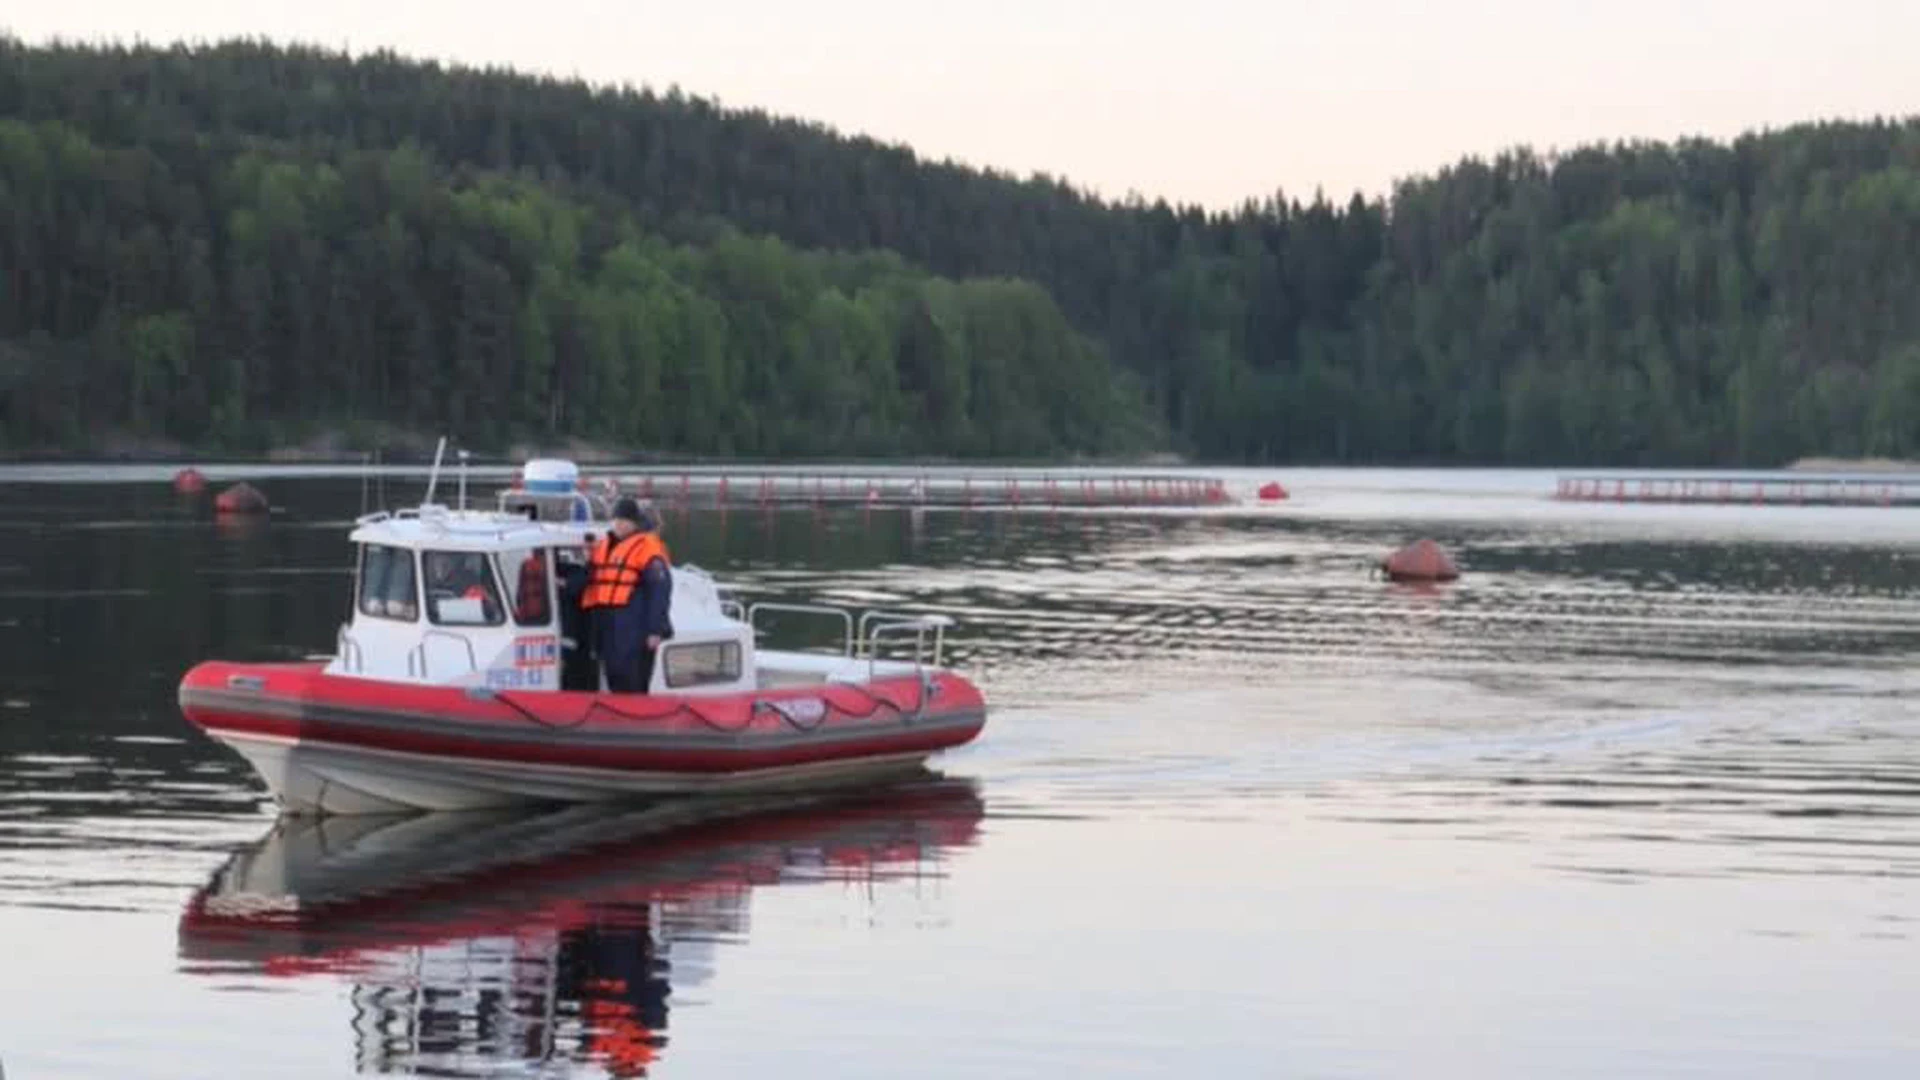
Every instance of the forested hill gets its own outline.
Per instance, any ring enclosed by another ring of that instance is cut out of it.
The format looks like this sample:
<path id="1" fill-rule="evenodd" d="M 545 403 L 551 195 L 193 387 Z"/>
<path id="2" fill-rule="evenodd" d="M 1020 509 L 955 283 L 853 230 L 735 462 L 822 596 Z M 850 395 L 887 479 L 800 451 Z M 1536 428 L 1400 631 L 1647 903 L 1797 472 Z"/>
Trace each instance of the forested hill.
<path id="1" fill-rule="evenodd" d="M 578 87 L 253 46 L 159 52 L 34 49 L 0 39 L 0 445 L 25 450 L 91 445 L 105 433 L 252 450 L 318 433 L 449 432 L 466 445 L 502 449 L 513 440 L 588 440 L 630 451 L 755 455 L 979 455 L 1029 457 L 1147 451 L 1167 445 L 1135 378 L 1115 368 L 1096 339 L 1073 328 L 1043 287 L 999 273 L 945 280 L 890 253 L 853 245 L 807 250 L 699 211 L 719 178 L 678 155 L 729 153 L 721 134 L 737 125 L 689 103 L 592 95 Z M 598 171 L 595 155 L 631 164 L 634 175 Z"/>
<path id="2" fill-rule="evenodd" d="M 750 454 L 907 453 L 1030 455 L 1168 447 L 1217 459 L 1559 463 L 1771 464 L 1806 454 L 1920 454 L 1920 123 L 1821 124 L 1737 140 L 1582 149 L 1549 161 L 1520 151 L 1402 183 L 1387 202 L 1266 199 L 1230 214 L 1091 199 L 1064 185 L 923 162 L 904 150 L 688 98 L 252 43 L 174 50 L 42 48 L 0 41 L 0 368 L 9 443 L 71 441 L 98 427 L 251 444 L 300 426 L 378 420 L 405 426 L 592 437 L 663 449 Z"/>

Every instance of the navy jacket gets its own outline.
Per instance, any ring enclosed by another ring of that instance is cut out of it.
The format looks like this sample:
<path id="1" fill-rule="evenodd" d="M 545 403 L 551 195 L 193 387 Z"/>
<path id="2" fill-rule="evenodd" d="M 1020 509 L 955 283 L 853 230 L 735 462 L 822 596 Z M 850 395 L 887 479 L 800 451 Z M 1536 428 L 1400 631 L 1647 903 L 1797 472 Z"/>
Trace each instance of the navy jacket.
<path id="1" fill-rule="evenodd" d="M 672 583 L 671 572 L 665 560 L 655 558 L 643 569 L 641 583 L 629 601 L 629 606 L 639 605 L 644 635 L 657 635 L 664 639 L 673 636 L 670 618 Z"/>

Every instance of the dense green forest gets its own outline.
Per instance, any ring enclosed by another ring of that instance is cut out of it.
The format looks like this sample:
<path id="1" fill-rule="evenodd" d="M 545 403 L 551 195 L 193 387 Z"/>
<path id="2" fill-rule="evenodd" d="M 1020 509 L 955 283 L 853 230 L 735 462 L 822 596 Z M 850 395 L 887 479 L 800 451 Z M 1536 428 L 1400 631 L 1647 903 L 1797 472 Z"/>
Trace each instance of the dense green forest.
<path id="1" fill-rule="evenodd" d="M 240 447 L 356 423 L 530 438 L 585 437 L 652 449 L 760 455 L 900 453 L 1029 456 L 1168 448 L 1218 460 L 1769 464 L 1808 454 L 1920 453 L 1920 121 L 1809 125 L 1735 140 L 1591 147 L 1546 159 L 1520 149 L 1401 183 L 1387 200 L 1262 198 L 1231 213 L 1093 198 L 1065 183 L 922 161 L 905 149 L 682 96 L 261 44 L 162 49 L 32 47 L 0 38 L 0 380 L 8 445 L 72 444 L 111 430 Z"/>

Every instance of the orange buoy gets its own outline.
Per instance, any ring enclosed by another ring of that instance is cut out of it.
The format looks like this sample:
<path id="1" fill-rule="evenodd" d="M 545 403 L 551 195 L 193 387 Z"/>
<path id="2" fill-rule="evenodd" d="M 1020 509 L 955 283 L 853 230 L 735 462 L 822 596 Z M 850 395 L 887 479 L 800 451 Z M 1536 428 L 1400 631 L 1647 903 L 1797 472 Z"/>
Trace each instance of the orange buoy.
<path id="1" fill-rule="evenodd" d="M 265 496 L 259 490 L 244 482 L 240 482 L 222 492 L 215 497 L 214 506 L 216 511 L 225 514 L 242 514 L 265 513 L 269 510 L 269 504 Z"/>
<path id="2" fill-rule="evenodd" d="M 1438 544 L 1429 539 L 1421 539 L 1395 552 L 1381 561 L 1380 568 L 1390 580 L 1402 582 L 1435 582 L 1456 580 L 1459 575 L 1458 568 L 1451 558 Z"/>
<path id="3" fill-rule="evenodd" d="M 1289 498 L 1289 492 L 1275 480 L 1260 487 L 1257 493 L 1259 498 L 1263 501 L 1279 501 Z"/>
<path id="4" fill-rule="evenodd" d="M 177 493 L 187 495 L 196 495 L 202 493 L 207 487 L 207 478 L 195 468 L 188 467 L 179 471 L 173 479 L 173 487 Z"/>

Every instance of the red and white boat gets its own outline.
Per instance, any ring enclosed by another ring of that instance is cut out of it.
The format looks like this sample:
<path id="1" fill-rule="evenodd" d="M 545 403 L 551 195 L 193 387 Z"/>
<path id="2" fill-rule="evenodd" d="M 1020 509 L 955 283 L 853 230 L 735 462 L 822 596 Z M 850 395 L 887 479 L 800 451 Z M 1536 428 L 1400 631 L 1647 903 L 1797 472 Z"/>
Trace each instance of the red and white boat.
<path id="1" fill-rule="evenodd" d="M 182 678 L 178 700 L 187 719 L 249 760 L 288 813 L 338 814 L 471 809 L 517 803 L 599 801 L 635 796 L 809 788 L 871 780 L 918 767 L 930 754 L 971 741 L 985 725 L 984 698 L 968 680 L 940 665 L 948 617 L 725 600 L 709 575 L 692 566 L 674 566 L 671 613 L 675 636 L 661 647 L 646 694 L 561 688 L 571 643 L 563 634 L 557 572 L 605 529 L 568 461 L 535 461 L 493 510 L 454 509 L 428 501 L 416 509 L 362 516 L 349 534 L 356 551 L 353 613 L 329 658 L 294 663 L 203 662 Z M 832 618 L 845 628 L 840 647 L 831 653 L 758 649 L 759 617 L 775 612 Z"/>

